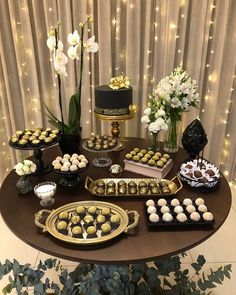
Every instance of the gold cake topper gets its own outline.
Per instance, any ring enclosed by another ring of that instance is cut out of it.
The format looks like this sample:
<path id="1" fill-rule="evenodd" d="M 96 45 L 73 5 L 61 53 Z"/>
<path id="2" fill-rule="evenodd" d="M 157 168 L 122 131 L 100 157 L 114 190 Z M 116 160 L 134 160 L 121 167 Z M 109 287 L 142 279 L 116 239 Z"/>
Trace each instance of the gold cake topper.
<path id="1" fill-rule="evenodd" d="M 129 88 L 130 84 L 130 80 L 129 77 L 122 74 L 122 75 L 115 77 L 111 78 L 110 83 L 108 86 L 113 89 L 128 88 Z"/>

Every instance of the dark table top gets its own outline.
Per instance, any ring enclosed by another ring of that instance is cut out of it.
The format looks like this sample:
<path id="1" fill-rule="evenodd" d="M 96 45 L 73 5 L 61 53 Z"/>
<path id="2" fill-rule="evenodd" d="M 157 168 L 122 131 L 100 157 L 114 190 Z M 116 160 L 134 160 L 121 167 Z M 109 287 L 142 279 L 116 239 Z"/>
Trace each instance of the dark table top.
<path id="1" fill-rule="evenodd" d="M 203 197 L 210 210 L 214 215 L 216 223 L 213 228 L 204 229 L 172 230 L 164 231 L 150 230 L 147 225 L 144 212 L 144 204 L 145 200 L 124 198 L 124 199 L 105 198 L 104 201 L 112 202 L 124 209 L 131 210 L 137 210 L 140 215 L 139 226 L 128 234 L 122 234 L 114 239 L 103 244 L 91 246 L 78 246 L 65 243 L 56 239 L 48 233 L 44 233 L 34 225 L 34 214 L 43 208 L 39 204 L 40 200 L 32 193 L 26 196 L 18 196 L 15 185 L 19 176 L 13 171 L 6 177 L 0 191 L 0 209 L 3 218 L 10 230 L 23 241 L 35 248 L 46 253 L 69 260 L 89 263 L 110 264 L 122 264 L 144 262 L 150 261 L 170 255 L 176 254 L 189 249 L 201 243 L 207 239 L 217 231 L 226 219 L 231 206 L 231 192 L 226 179 L 222 176 L 221 182 L 218 190 L 211 193 L 199 194 L 184 188 L 175 196 L 181 200 L 187 197 L 195 199 L 198 197 Z M 91 163 L 89 169 L 82 173 L 83 182 L 79 187 L 69 190 L 58 185 L 57 191 L 55 197 L 55 202 L 50 209 L 57 208 L 68 203 L 79 201 L 96 199 L 103 200 L 92 195 L 84 188 L 84 182 L 87 175 L 94 179 L 110 177 L 109 168 L 96 168 Z M 144 139 L 132 138 L 128 138 L 125 142 L 125 150 L 118 152 L 114 152 L 108 153 L 114 163 L 123 163 L 124 155 L 129 151 L 135 147 L 147 148 L 148 144 Z M 172 155 L 174 162 L 174 166 L 165 178 L 172 179 L 178 171 L 180 165 L 188 156 L 182 148 L 178 153 Z M 43 151 L 43 156 L 44 162 L 49 163 L 57 156 L 61 154 L 58 145 Z M 57 184 L 61 176 L 54 173 L 50 173 L 43 176 L 37 177 L 31 177 L 33 184 L 45 181 L 55 181 Z M 131 172 L 123 171 L 120 177 L 144 177 Z M 95 155 L 85 151 L 81 150 L 90 161 L 96 156 Z"/>

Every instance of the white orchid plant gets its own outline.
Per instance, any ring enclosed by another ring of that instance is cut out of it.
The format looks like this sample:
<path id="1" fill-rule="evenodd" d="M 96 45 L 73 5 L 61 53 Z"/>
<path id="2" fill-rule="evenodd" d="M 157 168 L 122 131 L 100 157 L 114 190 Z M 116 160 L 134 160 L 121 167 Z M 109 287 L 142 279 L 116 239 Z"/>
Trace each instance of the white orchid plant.
<path id="1" fill-rule="evenodd" d="M 166 131 L 168 128 L 168 126 L 166 122 L 166 114 L 164 110 L 160 108 L 160 106 L 157 100 L 156 100 L 151 96 L 149 96 L 149 99 L 147 107 L 144 111 L 144 116 L 142 116 L 141 121 L 143 123 L 144 123 L 146 128 L 148 128 L 149 132 L 152 133 L 157 133 L 162 130 L 162 131 Z"/>
<path id="2" fill-rule="evenodd" d="M 36 170 L 36 165 L 30 160 L 23 160 L 23 161 L 14 166 L 15 172 L 20 176 L 22 176 L 30 174 L 35 172 Z"/>
<path id="3" fill-rule="evenodd" d="M 55 28 L 51 28 L 48 34 L 47 45 L 50 51 L 51 55 L 51 60 L 58 79 L 59 95 L 59 103 L 61 115 L 61 120 L 55 117 L 48 107 L 45 105 L 47 111 L 46 115 L 47 115 L 51 124 L 60 130 L 64 134 L 80 134 L 81 101 L 81 97 L 82 79 L 83 73 L 84 53 L 94 53 L 98 51 L 99 47 L 97 42 L 95 42 L 95 37 L 94 35 L 85 41 L 84 38 L 84 30 L 87 24 L 93 21 L 91 16 L 87 16 L 86 22 L 79 24 L 80 35 L 77 29 L 72 33 L 68 34 L 67 40 L 70 46 L 67 51 L 67 56 L 63 51 L 63 44 L 59 38 L 59 25 Z M 80 75 L 78 86 L 75 94 L 71 96 L 69 105 L 68 120 L 67 125 L 64 121 L 62 106 L 61 87 L 61 77 L 67 77 L 66 64 L 68 63 L 68 57 L 76 63 L 78 59 L 80 63 Z"/>

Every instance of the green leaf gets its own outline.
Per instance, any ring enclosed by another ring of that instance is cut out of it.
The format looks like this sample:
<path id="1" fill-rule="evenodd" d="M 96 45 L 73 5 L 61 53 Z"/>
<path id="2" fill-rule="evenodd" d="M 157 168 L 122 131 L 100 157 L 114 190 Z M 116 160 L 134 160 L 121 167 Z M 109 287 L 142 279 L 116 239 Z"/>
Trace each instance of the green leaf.
<path id="1" fill-rule="evenodd" d="M 51 118 L 52 117 L 55 121 L 59 121 L 53 114 L 51 111 L 43 101 L 44 106 L 49 114 Z M 47 115 L 45 112 L 44 113 Z"/>
<path id="2" fill-rule="evenodd" d="M 79 128 L 80 124 L 81 109 L 80 100 L 80 93 L 75 93 L 77 94 L 72 95 L 70 99 L 69 107 L 68 120 L 68 125 L 70 128 L 72 134 L 74 134 L 78 133 Z"/>
<path id="3" fill-rule="evenodd" d="M 201 266 L 197 263 L 192 263 L 191 265 L 194 269 L 196 272 L 197 273 L 201 270 Z"/>
<path id="4" fill-rule="evenodd" d="M 4 287 L 2 291 L 4 295 L 10 293 L 11 293 L 12 289 L 13 289 L 11 285 L 12 284 L 8 284 L 8 285 Z"/>
<path id="5" fill-rule="evenodd" d="M 203 266 L 206 262 L 206 261 L 203 255 L 199 255 L 197 259 L 198 264 L 201 266 Z"/>

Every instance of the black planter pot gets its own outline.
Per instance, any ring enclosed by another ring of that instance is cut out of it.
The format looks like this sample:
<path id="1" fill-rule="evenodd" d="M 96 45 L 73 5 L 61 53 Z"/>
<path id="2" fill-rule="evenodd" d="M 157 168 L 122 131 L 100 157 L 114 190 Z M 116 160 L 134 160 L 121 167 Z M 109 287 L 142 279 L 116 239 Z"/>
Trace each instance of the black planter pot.
<path id="1" fill-rule="evenodd" d="M 79 149 L 81 140 L 81 135 L 79 134 L 62 134 L 61 137 L 61 139 L 59 143 L 60 148 L 63 154 L 67 154 L 66 153 L 71 155 L 74 153 L 79 153 Z"/>

